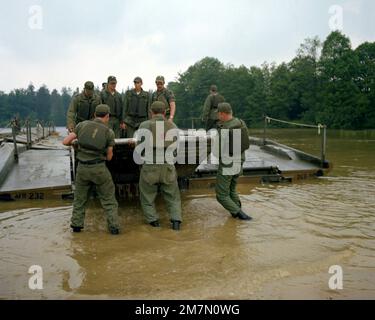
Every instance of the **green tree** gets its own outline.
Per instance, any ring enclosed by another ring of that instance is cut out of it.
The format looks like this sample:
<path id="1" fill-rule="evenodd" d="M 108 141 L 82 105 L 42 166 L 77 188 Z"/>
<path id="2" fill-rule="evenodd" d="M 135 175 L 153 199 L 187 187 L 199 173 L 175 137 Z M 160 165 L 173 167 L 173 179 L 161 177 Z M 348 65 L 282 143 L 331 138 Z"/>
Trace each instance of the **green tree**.
<path id="1" fill-rule="evenodd" d="M 36 104 L 37 102 L 36 108 L 36 112 L 38 116 L 39 120 L 47 121 L 50 120 L 51 114 L 51 97 L 48 89 L 46 85 L 42 85 L 38 90 L 36 94 Z"/>
<path id="2" fill-rule="evenodd" d="M 264 116 L 268 114 L 269 110 L 267 101 L 269 90 L 269 79 L 270 77 L 268 65 L 264 64 L 262 68 L 255 67 L 251 67 L 249 71 L 250 76 L 252 80 L 252 85 L 247 92 L 246 100 L 247 106 L 243 113 L 243 118 L 249 121 L 247 121 L 250 126 L 254 126 L 262 123 Z"/>
<path id="3" fill-rule="evenodd" d="M 51 94 L 51 99 L 50 97 L 51 105 L 51 114 L 50 119 L 54 122 L 56 126 L 64 126 L 65 124 L 65 119 L 66 111 L 64 108 L 62 98 L 56 89 L 54 89 Z"/>
<path id="4" fill-rule="evenodd" d="M 365 100 L 365 111 L 364 109 L 365 117 L 361 128 L 375 128 L 375 43 L 370 43 L 366 42 L 359 46 L 355 51 L 359 64 L 356 75 L 356 83 L 359 89 L 361 94 Z"/>
<path id="5" fill-rule="evenodd" d="M 338 31 L 334 31 L 329 35 L 323 45 L 322 55 L 320 61 L 320 69 L 319 67 L 321 81 L 320 86 L 320 92 L 321 96 L 317 120 L 327 124 L 331 127 L 335 128 L 348 129 L 352 128 L 356 129 L 361 127 L 365 115 L 366 101 L 355 83 L 355 75 L 359 66 L 358 60 L 355 54 L 351 48 L 350 39 Z"/>
<path id="6" fill-rule="evenodd" d="M 223 83 L 222 77 L 225 67 L 220 61 L 214 58 L 206 57 L 187 69 L 184 73 L 180 74 L 177 81 L 169 83 L 168 86 L 175 94 L 176 98 L 177 108 L 176 118 L 177 122 L 180 126 L 186 126 L 190 123 L 185 120 L 188 118 L 194 117 L 199 118 L 201 115 L 203 105 L 206 98 L 209 93 L 209 89 L 212 84 L 215 84 L 219 86 L 219 91 Z"/>
<path id="7" fill-rule="evenodd" d="M 288 64 L 291 72 L 291 90 L 293 98 L 289 115 L 289 119 L 302 119 L 307 122 L 315 122 L 315 115 L 317 107 L 318 95 L 318 76 L 317 71 L 319 57 L 319 53 L 321 46 L 320 40 L 316 37 L 314 38 L 307 38 L 297 51 L 297 56 Z"/>
<path id="8" fill-rule="evenodd" d="M 268 114 L 272 117 L 283 119 L 289 119 L 292 109 L 293 93 L 291 89 L 291 73 L 289 69 L 287 64 L 283 63 L 272 70 L 272 74 L 270 80 L 270 92 L 268 98 Z"/>

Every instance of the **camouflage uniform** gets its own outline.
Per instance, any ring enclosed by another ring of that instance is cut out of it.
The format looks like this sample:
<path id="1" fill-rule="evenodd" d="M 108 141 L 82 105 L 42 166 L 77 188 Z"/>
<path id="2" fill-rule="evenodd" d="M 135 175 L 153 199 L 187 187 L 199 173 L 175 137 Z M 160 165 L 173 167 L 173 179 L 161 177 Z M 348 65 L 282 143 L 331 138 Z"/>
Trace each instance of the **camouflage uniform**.
<path id="1" fill-rule="evenodd" d="M 159 220 L 159 216 L 156 211 L 154 203 L 158 192 L 158 187 L 159 185 L 164 198 L 171 221 L 177 221 L 182 222 L 182 215 L 180 193 L 177 180 L 177 174 L 175 166 L 167 163 L 161 164 L 151 164 L 156 162 L 155 161 L 157 149 L 154 146 L 154 153 L 151 155 L 152 159 L 146 160 L 141 169 L 139 185 L 141 205 L 147 222 L 151 223 Z M 165 133 L 170 129 L 175 129 L 177 128 L 175 124 L 168 121 L 161 115 L 156 115 L 150 120 L 146 121 L 141 124 L 139 129 L 147 129 L 152 132 L 154 141 L 156 140 L 155 135 L 155 129 L 156 122 L 164 122 Z"/>
<path id="2" fill-rule="evenodd" d="M 217 110 L 219 103 L 221 103 L 225 101 L 224 97 L 221 95 L 217 93 L 213 94 L 211 94 L 206 98 L 205 103 L 203 109 L 202 121 L 205 123 L 207 131 L 211 129 L 217 129 L 218 123 Z"/>
<path id="3" fill-rule="evenodd" d="M 166 88 L 165 88 L 161 91 L 155 91 L 152 96 L 152 103 L 156 101 L 160 101 L 164 103 L 166 108 L 166 118 L 169 118 L 170 116 L 170 104 L 171 102 L 175 102 L 175 97 L 172 91 L 171 91 Z"/>
<path id="4" fill-rule="evenodd" d="M 75 186 L 76 186 L 73 205 L 73 212 L 71 222 L 72 227 L 84 227 L 85 208 L 89 198 L 89 191 L 91 186 L 95 185 L 98 196 L 107 216 L 108 227 L 117 229 L 119 228 L 118 215 L 118 204 L 115 195 L 115 187 L 110 173 L 106 166 L 105 160 L 108 147 L 114 146 L 114 134 L 99 118 L 92 121 L 85 121 L 76 126 L 75 131 L 79 144 L 77 157 L 79 161 Z"/>
<path id="5" fill-rule="evenodd" d="M 120 132 L 120 123 L 123 122 L 123 105 L 122 98 L 119 92 L 115 91 L 112 95 L 108 90 L 102 90 L 101 93 L 101 102 L 104 104 L 108 105 L 110 108 L 110 116 L 109 125 L 108 123 L 109 128 L 113 130 L 116 138 L 120 138 L 121 133 Z"/>
<path id="6" fill-rule="evenodd" d="M 67 114 L 67 127 L 70 129 L 74 129 L 77 124 L 83 121 L 90 120 L 94 118 L 95 109 L 101 102 L 100 98 L 97 94 L 93 93 L 92 97 L 89 97 L 83 92 L 74 96 L 69 106 Z"/>
<path id="7" fill-rule="evenodd" d="M 133 138 L 135 132 L 139 127 L 142 122 L 146 121 L 149 117 L 149 106 L 150 108 L 149 99 L 149 94 L 143 90 L 138 94 L 134 89 L 127 91 L 125 95 L 124 104 L 124 121 L 127 127 L 126 130 L 126 138 Z"/>

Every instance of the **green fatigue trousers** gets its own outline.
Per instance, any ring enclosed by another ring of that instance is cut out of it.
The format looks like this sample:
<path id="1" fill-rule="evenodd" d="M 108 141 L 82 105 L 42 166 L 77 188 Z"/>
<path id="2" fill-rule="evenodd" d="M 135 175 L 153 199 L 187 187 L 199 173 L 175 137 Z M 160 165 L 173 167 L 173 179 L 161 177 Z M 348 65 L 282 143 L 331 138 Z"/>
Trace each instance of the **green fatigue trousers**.
<path id="1" fill-rule="evenodd" d="M 164 164 L 144 164 L 141 169 L 139 186 L 141 205 L 147 222 L 150 223 L 160 219 L 156 211 L 155 206 L 155 201 L 158 191 L 158 184 L 165 200 L 169 215 L 171 220 L 182 222 L 182 211 L 181 206 L 180 191 L 178 186 L 176 169 L 175 169 L 174 165 Z"/>
<path id="2" fill-rule="evenodd" d="M 237 214 L 241 209 L 241 202 L 238 194 L 236 190 L 237 182 L 239 177 L 242 173 L 242 169 L 240 174 L 232 175 L 224 175 L 221 166 L 219 166 L 217 174 L 216 183 L 215 188 L 217 201 L 228 211 L 232 214 Z"/>
<path id="3" fill-rule="evenodd" d="M 108 127 L 113 130 L 115 134 L 115 138 L 117 139 L 121 137 L 120 124 L 120 120 L 118 118 L 114 117 L 111 116 L 109 120 Z"/>
<path id="4" fill-rule="evenodd" d="M 115 195 L 115 187 L 111 175 L 104 162 L 103 163 L 92 165 L 84 165 L 79 163 L 77 171 L 75 187 L 76 186 L 73 205 L 73 212 L 71 222 L 72 226 L 77 227 L 84 227 L 85 208 L 90 196 L 90 189 L 92 185 L 95 185 L 98 196 L 102 206 L 106 214 L 107 218 L 108 227 L 119 228 L 118 215 L 118 204 Z"/>

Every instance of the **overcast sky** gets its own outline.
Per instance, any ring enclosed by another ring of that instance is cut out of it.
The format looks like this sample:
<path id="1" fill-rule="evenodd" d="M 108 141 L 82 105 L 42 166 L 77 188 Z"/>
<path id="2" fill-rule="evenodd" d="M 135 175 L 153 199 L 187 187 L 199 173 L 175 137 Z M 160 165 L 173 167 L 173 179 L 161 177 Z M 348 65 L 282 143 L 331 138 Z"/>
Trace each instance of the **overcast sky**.
<path id="1" fill-rule="evenodd" d="M 236 65 L 259 66 L 265 61 L 278 63 L 291 60 L 300 44 L 308 37 L 319 36 L 323 41 L 331 31 L 330 25 L 340 22 L 336 5 L 343 10 L 343 32 L 352 39 L 353 48 L 366 41 L 375 41 L 375 0 L 266 0 L 260 1 L 238 0 L 192 0 L 188 1 L 170 0 L 153 1 L 149 0 L 53 0 L 0 0 L 0 91 L 8 91 L 14 88 L 26 87 L 32 81 L 37 88 L 44 83 L 51 89 L 65 86 L 81 88 L 85 80 L 93 80 L 97 86 L 105 81 L 108 75 L 118 76 L 118 90 L 131 85 L 135 76 L 143 77 L 145 89 L 154 88 L 155 75 L 162 74 L 169 81 L 175 80 L 179 72 L 185 71 L 190 65 L 207 56 L 215 57 L 224 62 Z"/>

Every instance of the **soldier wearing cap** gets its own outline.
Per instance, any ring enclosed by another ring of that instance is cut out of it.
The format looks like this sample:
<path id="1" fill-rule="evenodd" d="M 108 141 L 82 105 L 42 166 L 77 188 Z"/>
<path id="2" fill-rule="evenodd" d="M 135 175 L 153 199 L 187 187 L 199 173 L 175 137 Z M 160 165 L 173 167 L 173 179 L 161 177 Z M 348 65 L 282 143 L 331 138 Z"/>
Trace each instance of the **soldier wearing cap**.
<path id="1" fill-rule="evenodd" d="M 150 133 L 153 144 L 152 154 L 146 154 L 146 158 L 141 170 L 139 185 L 141 205 L 147 222 L 154 227 L 160 227 L 159 216 L 155 208 L 155 201 L 158 191 L 158 186 L 163 195 L 172 225 L 172 230 L 179 230 L 182 219 L 182 214 L 180 194 L 177 179 L 177 174 L 174 164 L 170 164 L 165 157 L 165 151 L 173 142 L 166 141 L 165 136 L 169 130 L 177 130 L 176 125 L 172 122 L 166 120 L 165 115 L 165 104 L 160 101 L 155 101 L 151 107 L 151 119 L 142 123 L 136 135 L 143 130 L 145 130 Z M 157 129 L 160 125 L 164 130 L 164 143 L 157 142 Z M 162 154 L 163 161 L 156 163 L 157 154 Z"/>
<path id="2" fill-rule="evenodd" d="M 89 120 L 93 119 L 96 106 L 101 103 L 100 98 L 94 91 L 94 83 L 88 80 L 84 85 L 84 89 L 82 93 L 75 95 L 72 99 L 68 109 L 67 116 L 67 127 L 69 132 L 73 132 L 77 124 L 83 121 Z"/>
<path id="3" fill-rule="evenodd" d="M 243 120 L 233 117 L 232 108 L 230 104 L 225 102 L 218 105 L 218 116 L 219 122 L 218 126 L 219 134 L 219 167 L 217 173 L 215 189 L 218 202 L 228 211 L 229 211 L 233 218 L 237 218 L 241 220 L 249 220 L 253 219 L 242 211 L 240 198 L 236 190 L 237 182 L 239 177 L 242 173 L 242 166 L 245 159 L 245 151 L 241 152 L 238 156 L 233 158 L 233 162 L 227 161 L 226 156 L 221 148 L 221 146 L 233 144 L 236 141 L 222 141 L 222 139 L 230 139 L 231 135 L 230 134 L 226 135 L 221 131 L 228 128 L 228 132 L 234 129 L 244 129 L 248 138 L 248 133 L 246 125 Z M 237 170 L 233 170 L 237 164 Z M 237 142 L 241 144 L 241 140 Z"/>
<path id="4" fill-rule="evenodd" d="M 210 88 L 210 93 L 206 99 L 205 102 L 203 109 L 202 120 L 205 124 L 206 128 L 207 131 L 211 129 L 217 129 L 218 121 L 217 110 L 219 103 L 225 102 L 225 100 L 223 96 L 218 93 L 217 86 L 213 84 Z"/>
<path id="5" fill-rule="evenodd" d="M 115 195 L 115 187 L 110 173 L 106 166 L 105 161 L 111 161 L 113 154 L 113 149 L 115 136 L 113 131 L 107 127 L 109 121 L 110 111 L 109 106 L 101 104 L 96 107 L 95 114 L 95 119 L 91 121 L 85 121 L 78 124 L 74 131 L 69 134 L 63 141 L 63 145 L 70 145 L 76 140 L 78 140 L 78 151 L 77 158 L 79 162 L 77 170 L 73 207 L 73 211 L 71 221 L 71 226 L 74 232 L 80 232 L 84 227 L 85 208 L 88 201 L 89 193 L 91 187 L 95 185 L 99 200 L 106 214 L 108 227 L 111 234 L 119 234 L 118 209 L 118 204 Z"/>
<path id="6" fill-rule="evenodd" d="M 175 116 L 176 108 L 175 97 L 172 91 L 168 90 L 165 86 L 165 80 L 163 76 L 157 76 L 155 81 L 157 88 L 157 90 L 153 93 L 151 102 L 160 101 L 164 103 L 166 107 L 166 117 L 168 120 L 173 122 L 173 120 Z"/>
<path id="7" fill-rule="evenodd" d="M 134 78 L 134 88 L 126 92 L 124 102 L 124 120 L 126 127 L 126 138 L 133 138 L 135 131 L 139 128 L 140 124 L 148 119 L 150 114 L 149 107 L 150 107 L 149 94 L 142 89 L 143 80 L 139 77 Z"/>
<path id="8" fill-rule="evenodd" d="M 101 91 L 101 102 L 109 106 L 110 108 L 110 115 L 109 126 L 114 132 L 116 138 L 120 138 L 121 133 L 120 132 L 120 128 L 125 130 L 125 125 L 123 121 L 123 105 L 122 98 L 120 94 L 116 89 L 117 81 L 116 77 L 109 75 L 106 88 Z"/>

